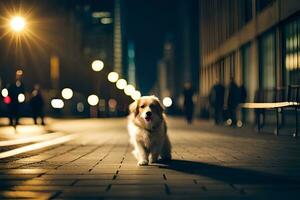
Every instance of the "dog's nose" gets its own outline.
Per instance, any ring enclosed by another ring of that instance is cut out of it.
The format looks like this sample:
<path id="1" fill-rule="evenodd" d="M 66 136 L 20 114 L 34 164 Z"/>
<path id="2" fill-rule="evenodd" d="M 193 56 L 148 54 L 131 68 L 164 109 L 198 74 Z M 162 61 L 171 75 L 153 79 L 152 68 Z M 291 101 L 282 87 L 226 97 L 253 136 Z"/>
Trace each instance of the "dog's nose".
<path id="1" fill-rule="evenodd" d="M 150 117 L 152 114 L 152 112 L 148 111 L 147 113 L 146 111 L 146 116 Z"/>

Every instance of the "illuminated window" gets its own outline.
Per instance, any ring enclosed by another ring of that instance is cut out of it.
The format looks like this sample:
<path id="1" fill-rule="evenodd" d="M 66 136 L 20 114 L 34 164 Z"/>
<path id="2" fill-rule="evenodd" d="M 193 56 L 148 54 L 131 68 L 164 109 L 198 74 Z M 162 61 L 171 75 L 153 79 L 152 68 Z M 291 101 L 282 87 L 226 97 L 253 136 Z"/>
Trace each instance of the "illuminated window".
<path id="1" fill-rule="evenodd" d="M 300 19 L 298 16 L 298 19 L 292 21 L 285 25 L 284 30 L 283 44 L 284 48 L 283 55 L 283 66 L 284 78 L 283 76 L 286 85 L 293 84 L 300 84 Z"/>

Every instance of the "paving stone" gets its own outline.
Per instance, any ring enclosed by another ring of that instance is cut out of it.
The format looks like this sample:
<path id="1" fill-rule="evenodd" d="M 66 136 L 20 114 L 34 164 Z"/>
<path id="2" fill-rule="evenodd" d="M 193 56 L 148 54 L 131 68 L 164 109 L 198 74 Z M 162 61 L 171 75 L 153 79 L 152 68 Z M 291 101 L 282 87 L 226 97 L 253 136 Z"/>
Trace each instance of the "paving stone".
<path id="1" fill-rule="evenodd" d="M 82 122 L 89 124 L 78 127 L 86 133 L 82 137 L 62 145 L 39 151 L 30 152 L 25 155 L 0 161 L 0 199 L 7 198 L 27 198 L 32 199 L 36 198 L 73 199 L 128 199 L 132 200 L 139 199 L 189 199 L 279 199 L 299 197 L 300 193 L 300 141 L 290 138 L 263 134 L 257 135 L 250 131 L 245 132 L 240 129 L 220 129 L 202 122 L 189 126 L 179 119 L 171 119 L 169 126 L 169 133 L 173 148 L 173 161 L 166 163 L 152 164 L 148 166 L 137 166 L 137 162 L 131 153 L 132 149 L 128 143 L 128 137 L 126 131 L 126 122 L 118 119 L 101 121 L 101 125 L 94 125 L 99 120 Z M 207 128 L 203 131 L 203 123 Z"/>

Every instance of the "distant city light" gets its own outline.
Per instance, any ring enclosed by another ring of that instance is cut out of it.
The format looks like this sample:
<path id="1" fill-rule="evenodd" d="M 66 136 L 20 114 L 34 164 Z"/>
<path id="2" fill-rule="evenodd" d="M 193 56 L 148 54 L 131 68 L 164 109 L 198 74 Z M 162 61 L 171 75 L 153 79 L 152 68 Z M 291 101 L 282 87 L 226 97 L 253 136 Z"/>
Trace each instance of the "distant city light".
<path id="1" fill-rule="evenodd" d="M 141 96 L 141 95 L 140 91 L 134 91 L 132 95 L 131 96 L 133 100 L 138 100 Z"/>
<path id="2" fill-rule="evenodd" d="M 11 98 L 9 96 L 5 96 L 7 97 L 4 97 L 4 103 L 6 104 L 10 104 L 11 102 Z"/>
<path id="3" fill-rule="evenodd" d="M 96 60 L 92 62 L 92 69 L 97 72 L 101 71 L 104 67 L 104 65 L 103 61 L 99 60 Z"/>
<path id="4" fill-rule="evenodd" d="M 13 31 L 18 32 L 22 31 L 25 27 L 26 23 L 24 18 L 20 16 L 16 16 L 12 18 L 10 24 L 11 27 Z"/>
<path id="5" fill-rule="evenodd" d="M 131 96 L 135 91 L 135 87 L 132 85 L 129 84 L 127 85 L 126 86 L 124 89 L 125 94 L 129 96 Z"/>
<path id="6" fill-rule="evenodd" d="M 117 88 L 121 90 L 125 88 L 127 84 L 127 81 L 123 79 L 119 79 L 116 84 Z"/>
<path id="7" fill-rule="evenodd" d="M 1 93 L 3 97 L 7 97 L 8 95 L 8 90 L 5 88 L 3 88 L 1 92 Z"/>
<path id="8" fill-rule="evenodd" d="M 173 103 L 171 98 L 170 97 L 166 97 L 164 98 L 163 99 L 163 105 L 166 107 L 170 107 L 172 104 Z"/>
<path id="9" fill-rule="evenodd" d="M 110 17 L 111 15 L 111 13 L 109 12 L 101 11 L 99 12 L 93 12 L 92 15 L 93 18 L 97 18 Z"/>
<path id="10" fill-rule="evenodd" d="M 18 101 L 19 103 L 23 103 L 25 100 L 25 95 L 22 93 L 21 92 L 18 96 Z"/>
<path id="11" fill-rule="evenodd" d="M 109 99 L 108 104 L 109 108 L 114 109 L 115 109 L 117 105 L 117 101 L 114 99 Z"/>
<path id="12" fill-rule="evenodd" d="M 64 103 L 63 100 L 59 99 L 52 99 L 51 102 L 51 106 L 56 109 L 60 109 L 64 107 Z"/>
<path id="13" fill-rule="evenodd" d="M 119 77 L 118 73 L 114 72 L 110 72 L 108 75 L 108 80 L 113 83 L 116 82 L 117 82 L 117 81 Z"/>
<path id="14" fill-rule="evenodd" d="M 67 100 L 72 98 L 73 97 L 73 93 L 72 89 L 68 88 L 64 88 L 61 93 L 61 94 L 64 99 L 68 99 Z"/>
<path id="15" fill-rule="evenodd" d="M 111 24 L 113 22 L 112 18 L 101 18 L 100 21 L 102 24 Z"/>
<path id="16" fill-rule="evenodd" d="M 98 104 L 99 100 L 98 96 L 93 94 L 94 95 L 90 95 L 87 100 L 88 100 L 89 105 L 94 106 Z"/>
<path id="17" fill-rule="evenodd" d="M 84 104 L 81 102 L 77 103 L 77 106 L 76 107 L 78 112 L 83 112 L 84 110 Z"/>

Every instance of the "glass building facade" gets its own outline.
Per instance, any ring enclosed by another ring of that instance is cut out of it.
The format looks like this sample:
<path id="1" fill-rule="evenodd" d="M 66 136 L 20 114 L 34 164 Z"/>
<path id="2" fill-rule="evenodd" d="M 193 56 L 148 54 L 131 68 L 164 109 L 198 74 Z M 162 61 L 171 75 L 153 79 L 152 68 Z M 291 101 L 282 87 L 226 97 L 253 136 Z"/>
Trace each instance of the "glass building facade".
<path id="1" fill-rule="evenodd" d="M 213 86 L 219 80 L 227 89 L 229 83 L 230 77 L 233 77 L 238 86 L 244 85 L 247 91 L 247 102 L 254 102 L 256 93 L 261 90 L 267 90 L 271 91 L 278 88 L 283 89 L 292 84 L 300 85 L 300 1 L 286 0 L 247 0 L 243 1 L 235 0 L 202 0 L 200 4 L 200 41 L 201 53 L 200 58 L 201 62 L 200 69 L 200 107 L 209 105 L 207 101 Z M 254 115 L 249 116 L 250 121 L 254 121 Z M 230 9 L 227 5 L 231 5 Z"/>
<path id="2" fill-rule="evenodd" d="M 283 65 L 284 83 L 285 85 L 296 84 L 300 84 L 300 17 L 295 17 L 297 18 L 293 19 L 284 25 L 283 42 L 283 51 L 284 49 L 283 56 L 283 60 L 284 64 Z"/>

